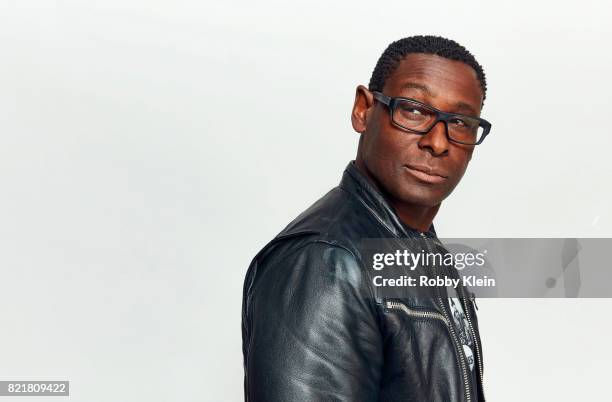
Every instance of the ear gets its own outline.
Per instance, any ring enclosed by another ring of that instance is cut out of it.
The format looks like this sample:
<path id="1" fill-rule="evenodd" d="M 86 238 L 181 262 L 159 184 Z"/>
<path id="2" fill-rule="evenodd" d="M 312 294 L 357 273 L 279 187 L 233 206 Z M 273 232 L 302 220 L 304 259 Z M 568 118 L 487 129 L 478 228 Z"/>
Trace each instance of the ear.
<path id="1" fill-rule="evenodd" d="M 356 89 L 355 100 L 351 115 L 351 120 L 354 130 L 359 133 L 365 132 L 368 124 L 368 120 L 370 117 L 373 110 L 374 100 L 373 95 L 364 85 L 359 85 Z"/>

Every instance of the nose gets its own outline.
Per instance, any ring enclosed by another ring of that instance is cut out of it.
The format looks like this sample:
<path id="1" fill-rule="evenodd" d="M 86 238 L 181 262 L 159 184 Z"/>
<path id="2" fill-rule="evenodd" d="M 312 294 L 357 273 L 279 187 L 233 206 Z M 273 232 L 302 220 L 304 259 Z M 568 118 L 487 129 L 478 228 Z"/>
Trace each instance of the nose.
<path id="1" fill-rule="evenodd" d="M 427 150 L 435 156 L 439 156 L 448 153 L 449 148 L 450 144 L 448 140 L 447 133 L 447 127 L 445 121 L 439 121 L 431 128 L 429 132 L 423 135 L 420 139 L 418 143 L 419 147 Z"/>

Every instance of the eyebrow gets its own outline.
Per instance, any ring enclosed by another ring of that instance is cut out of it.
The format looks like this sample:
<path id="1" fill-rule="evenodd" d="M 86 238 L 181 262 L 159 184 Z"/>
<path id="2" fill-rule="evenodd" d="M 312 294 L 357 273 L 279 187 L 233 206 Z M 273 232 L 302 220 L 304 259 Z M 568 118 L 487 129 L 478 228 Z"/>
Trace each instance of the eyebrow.
<path id="1" fill-rule="evenodd" d="M 423 84 L 412 82 L 408 82 L 404 84 L 403 84 L 401 88 L 404 89 L 415 89 L 420 90 L 433 97 L 437 96 L 429 87 Z"/>
<path id="2" fill-rule="evenodd" d="M 401 89 L 415 89 L 419 90 L 432 97 L 436 97 L 438 95 L 430 89 L 427 85 L 419 83 L 413 82 L 407 82 L 401 86 Z M 477 115 L 476 109 L 472 106 L 462 101 L 459 101 L 454 104 L 454 107 L 458 110 L 465 111 L 466 114 L 470 113 L 473 115 Z"/>
<path id="3" fill-rule="evenodd" d="M 455 108 L 459 110 L 464 110 L 467 112 L 465 113 L 470 113 L 475 116 L 477 115 L 477 113 L 475 109 L 470 105 L 460 101 L 456 103 L 455 104 Z"/>

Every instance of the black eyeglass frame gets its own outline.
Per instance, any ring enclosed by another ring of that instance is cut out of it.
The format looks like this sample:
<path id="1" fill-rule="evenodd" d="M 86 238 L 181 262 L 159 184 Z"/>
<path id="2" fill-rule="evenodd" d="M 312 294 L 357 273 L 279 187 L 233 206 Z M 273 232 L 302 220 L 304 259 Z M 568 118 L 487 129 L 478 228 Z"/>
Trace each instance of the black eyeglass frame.
<path id="1" fill-rule="evenodd" d="M 437 124 L 441 121 L 444 123 L 446 135 L 449 141 L 466 145 L 477 145 L 481 144 L 489 133 L 492 125 L 486 120 L 479 117 L 460 114 L 443 112 L 429 105 L 410 98 L 400 97 L 390 97 L 378 91 L 371 91 L 375 99 L 388 106 L 391 122 L 400 129 L 410 132 L 422 135 L 426 134 Z M 399 101 L 407 101 L 415 103 L 435 112 L 436 118 L 428 129 L 423 131 L 407 128 L 397 123 L 393 117 L 395 109 Z M 448 122 L 458 117 L 463 117 L 478 120 L 481 127 L 483 127 L 483 133 L 480 139 L 475 143 L 467 143 L 453 139 L 449 136 L 448 127 Z"/>

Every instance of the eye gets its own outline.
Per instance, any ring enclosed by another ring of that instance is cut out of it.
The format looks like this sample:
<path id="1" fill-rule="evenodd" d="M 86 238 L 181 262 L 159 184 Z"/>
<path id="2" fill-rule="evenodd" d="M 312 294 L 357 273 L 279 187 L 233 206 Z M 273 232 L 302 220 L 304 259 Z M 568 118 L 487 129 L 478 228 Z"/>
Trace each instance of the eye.
<path id="1" fill-rule="evenodd" d="M 406 106 L 401 108 L 403 113 L 405 113 L 417 115 L 423 115 L 423 113 L 418 109 L 414 107 Z"/>
<path id="2" fill-rule="evenodd" d="M 452 120 L 451 119 L 450 123 L 455 125 L 460 126 L 466 127 L 470 125 L 465 121 L 459 118 L 456 118 Z"/>

